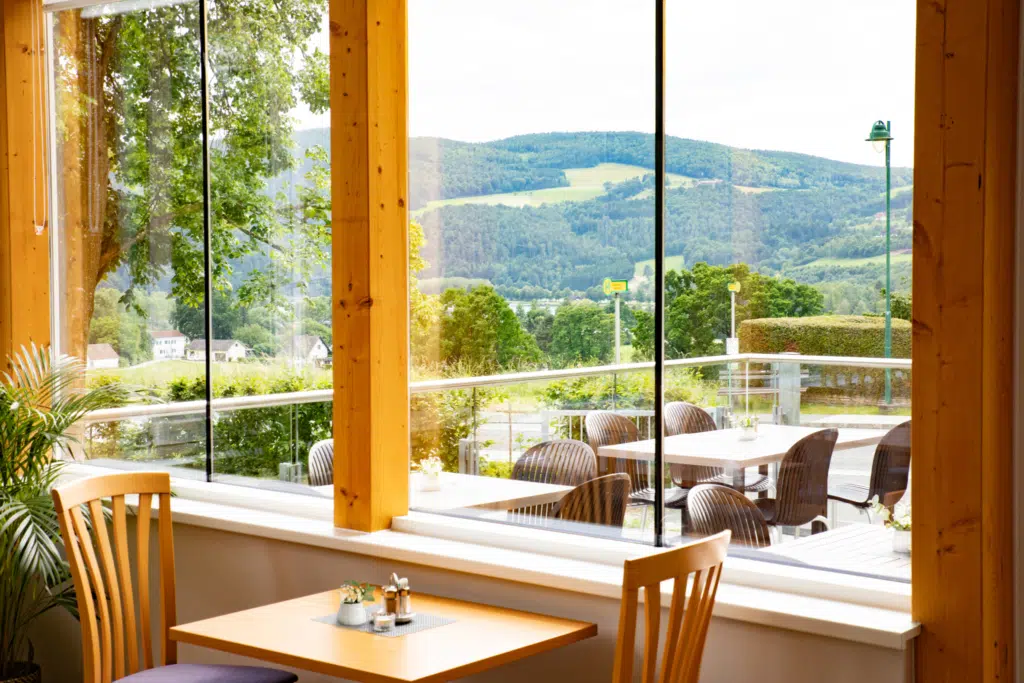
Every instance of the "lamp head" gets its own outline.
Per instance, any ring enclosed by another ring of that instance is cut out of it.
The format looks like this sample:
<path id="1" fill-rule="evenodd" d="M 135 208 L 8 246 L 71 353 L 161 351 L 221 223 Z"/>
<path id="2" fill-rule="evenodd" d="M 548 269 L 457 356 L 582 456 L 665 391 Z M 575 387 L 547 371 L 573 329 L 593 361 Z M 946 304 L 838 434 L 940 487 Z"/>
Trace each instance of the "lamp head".
<path id="1" fill-rule="evenodd" d="M 891 137 L 888 125 L 883 120 L 878 120 L 872 126 L 869 136 L 866 140 L 872 143 L 873 148 L 878 152 L 883 152 L 888 144 L 893 138 Z"/>

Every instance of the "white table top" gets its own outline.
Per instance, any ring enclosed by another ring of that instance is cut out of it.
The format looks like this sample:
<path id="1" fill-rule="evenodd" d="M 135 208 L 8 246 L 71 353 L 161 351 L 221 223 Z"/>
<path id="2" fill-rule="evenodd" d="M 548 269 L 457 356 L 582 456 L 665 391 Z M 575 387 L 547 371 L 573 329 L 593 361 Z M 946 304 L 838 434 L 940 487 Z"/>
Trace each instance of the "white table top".
<path id="1" fill-rule="evenodd" d="M 441 487 L 440 491 L 418 491 L 419 474 L 410 475 L 409 507 L 424 510 L 448 510 L 462 508 L 478 508 L 496 510 L 505 510 L 557 502 L 573 487 L 447 472 L 441 472 Z M 314 487 L 328 495 L 332 495 L 333 486 Z"/>
<path id="2" fill-rule="evenodd" d="M 911 555 L 893 552 L 892 547 L 892 531 L 883 526 L 857 523 L 765 548 L 759 551 L 789 558 L 815 566 L 906 579 L 910 579 L 911 565 Z"/>
<path id="3" fill-rule="evenodd" d="M 664 461 L 670 463 L 729 468 L 742 468 L 766 465 L 782 459 L 794 443 L 820 429 L 812 427 L 764 424 L 759 426 L 757 438 L 748 442 L 740 439 L 741 429 L 727 429 L 665 437 Z M 855 448 L 877 444 L 888 431 L 881 429 L 840 428 L 835 450 Z M 598 456 L 608 457 L 651 460 L 654 454 L 654 439 L 598 448 Z"/>

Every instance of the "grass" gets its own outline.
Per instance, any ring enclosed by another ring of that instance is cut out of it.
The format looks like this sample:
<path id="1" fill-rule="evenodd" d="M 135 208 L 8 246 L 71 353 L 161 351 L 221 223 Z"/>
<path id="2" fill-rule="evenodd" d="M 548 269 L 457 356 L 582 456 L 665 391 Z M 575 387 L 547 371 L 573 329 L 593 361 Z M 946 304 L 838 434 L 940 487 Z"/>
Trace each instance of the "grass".
<path id="1" fill-rule="evenodd" d="M 665 268 L 666 272 L 670 270 L 679 270 L 685 267 L 685 258 L 681 255 L 665 257 Z M 645 266 L 650 266 L 653 272 L 654 264 L 654 258 L 637 262 L 636 261 L 634 271 L 634 277 L 642 276 Z"/>
<path id="2" fill-rule="evenodd" d="M 205 376 L 205 366 L 203 362 L 182 360 L 166 360 L 133 367 L 113 369 L 93 370 L 88 373 L 90 377 L 114 377 L 126 384 L 137 386 L 164 388 L 173 380 L 181 378 L 192 380 Z M 283 362 L 266 362 L 226 363 L 217 362 L 213 363 L 213 379 L 234 379 L 244 377 L 266 377 L 276 375 L 293 375 L 295 371 Z M 303 374 L 309 375 L 313 380 L 330 379 L 331 370 L 313 367 L 304 369 Z"/>
<path id="3" fill-rule="evenodd" d="M 632 165 L 613 163 L 602 163 L 590 168 L 571 168 L 564 171 L 571 186 L 538 190 L 464 197 L 434 201 L 413 213 L 418 215 L 443 206 L 456 206 L 473 204 L 502 205 L 520 208 L 528 206 L 536 207 L 545 204 L 578 201 L 585 201 L 605 195 L 605 183 L 619 183 L 653 173 L 652 169 Z M 670 187 L 687 186 L 693 184 L 693 180 L 682 175 L 668 174 Z M 636 197 L 642 199 L 643 191 Z"/>
<path id="4" fill-rule="evenodd" d="M 799 266 L 800 268 L 804 268 L 816 266 L 829 266 L 854 267 L 868 265 L 885 265 L 885 255 L 881 254 L 876 256 L 861 258 L 821 258 Z M 912 262 L 912 256 L 909 250 L 905 251 L 892 252 L 892 264 L 908 264 Z"/>

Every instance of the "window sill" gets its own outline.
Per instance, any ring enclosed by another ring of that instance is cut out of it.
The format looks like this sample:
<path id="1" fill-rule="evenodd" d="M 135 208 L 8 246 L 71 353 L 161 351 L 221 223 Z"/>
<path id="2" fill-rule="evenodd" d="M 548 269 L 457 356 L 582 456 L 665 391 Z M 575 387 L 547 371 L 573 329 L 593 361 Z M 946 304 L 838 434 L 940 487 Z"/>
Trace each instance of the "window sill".
<path id="1" fill-rule="evenodd" d="M 367 534 L 333 527 L 330 500 L 233 486 L 174 480 L 174 522 L 179 523 L 415 564 L 617 600 L 621 597 L 622 560 L 659 551 L 648 546 L 499 525 L 414 512 L 395 520 L 391 530 Z M 921 629 L 908 614 L 909 585 L 736 558 L 729 558 L 717 596 L 714 616 L 903 651 Z M 65 471 L 65 478 L 78 478 L 110 471 L 75 463 Z M 558 553 L 537 552 L 558 544 Z M 211 502 L 218 492 L 228 494 L 218 502 Z M 487 538 L 490 545 L 480 545 L 479 538 Z M 670 597 L 670 587 L 665 585 L 665 599 Z M 808 588 L 818 595 L 806 595 Z"/>

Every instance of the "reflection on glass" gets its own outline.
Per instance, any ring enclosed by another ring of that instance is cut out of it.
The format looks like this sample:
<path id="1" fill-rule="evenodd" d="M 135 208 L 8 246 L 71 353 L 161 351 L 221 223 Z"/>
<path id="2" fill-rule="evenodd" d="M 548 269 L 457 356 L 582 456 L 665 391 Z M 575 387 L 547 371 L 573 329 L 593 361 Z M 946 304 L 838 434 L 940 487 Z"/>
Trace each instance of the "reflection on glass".
<path id="1" fill-rule="evenodd" d="M 188 387 L 202 376 L 202 367 L 185 360 L 189 336 L 178 315 L 176 301 L 188 301 L 201 319 L 203 307 L 201 141 L 198 131 L 198 4 L 190 1 L 172 5 L 142 3 L 61 11 L 53 16 L 56 153 L 55 178 L 58 200 L 53 220 L 60 237 L 56 270 L 61 298 L 58 335 L 64 352 L 87 360 L 89 385 L 120 382 L 143 387 L 165 403 L 156 413 L 112 406 L 107 419 L 86 421 L 85 454 L 99 460 L 145 461 L 145 466 L 175 467 L 185 476 L 203 476 L 206 446 L 203 415 L 183 404 L 194 397 Z"/>

